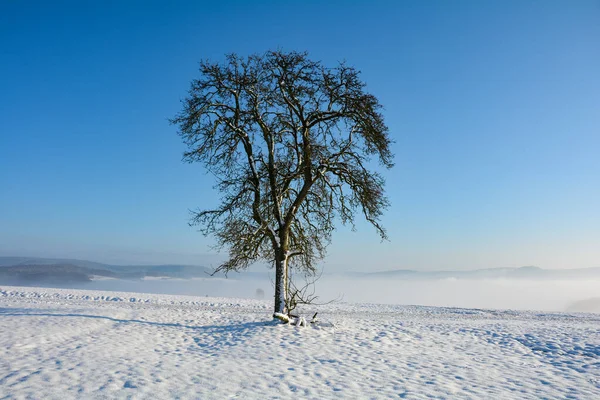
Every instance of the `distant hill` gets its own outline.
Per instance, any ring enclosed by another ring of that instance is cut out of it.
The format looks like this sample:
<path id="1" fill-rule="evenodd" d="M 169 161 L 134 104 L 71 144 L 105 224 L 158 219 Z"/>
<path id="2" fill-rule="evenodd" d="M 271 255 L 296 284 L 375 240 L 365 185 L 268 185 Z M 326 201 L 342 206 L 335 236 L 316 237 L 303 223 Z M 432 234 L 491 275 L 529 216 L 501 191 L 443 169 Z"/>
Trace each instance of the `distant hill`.
<path id="1" fill-rule="evenodd" d="M 0 257 L 0 282 L 5 284 L 16 281 L 31 282 L 39 281 L 49 283 L 90 281 L 94 276 L 107 277 L 121 279 L 140 279 L 146 277 L 191 278 L 208 276 L 211 270 L 202 266 L 174 265 L 137 265 L 129 266 L 104 264 L 85 260 L 69 259 L 58 259 L 27 257 Z"/>
<path id="2" fill-rule="evenodd" d="M 148 277 L 182 278 L 209 277 L 213 270 L 206 267 L 174 264 L 154 265 L 111 265 L 86 260 L 41 258 L 31 257 L 0 257 L 0 283 L 6 283 L 7 277 L 23 276 L 25 280 L 37 277 L 43 277 L 50 280 L 71 279 L 80 279 L 84 275 L 89 279 L 98 276 L 122 279 L 140 279 Z M 557 280 L 567 280 L 600 279 L 600 267 L 576 269 L 550 270 L 532 266 L 527 266 L 518 268 L 498 268 L 463 271 L 419 271 L 407 269 L 403 269 L 373 272 L 341 272 L 325 273 L 322 278 L 380 279 L 413 280 L 466 279 L 466 280 L 487 279 Z M 232 273 L 228 276 L 237 279 L 265 279 L 269 278 L 269 271 L 245 271 L 240 274 Z M 223 273 L 217 275 L 223 278 Z"/>
<path id="3" fill-rule="evenodd" d="M 68 284 L 86 282 L 91 281 L 90 277 L 93 270 L 66 264 L 57 264 L 55 265 L 29 265 L 7 266 L 0 268 L 0 283 L 25 286 L 33 284 Z M 102 273 L 106 271 L 98 271 Z"/>
<path id="4" fill-rule="evenodd" d="M 452 279 L 524 279 L 547 280 L 569 280 L 592 279 L 600 279 L 600 267 L 590 268 L 553 270 L 530 266 L 516 268 L 502 268 L 484 269 L 465 271 L 418 271 L 405 269 L 363 273 L 357 272 L 348 273 L 347 276 L 371 279 L 390 279 L 413 280 Z"/>
<path id="5" fill-rule="evenodd" d="M 96 262 L 84 260 L 73 259 L 51 258 L 27 257 L 0 257 L 0 267 L 8 266 L 27 265 L 41 265 L 64 264 L 88 268 L 105 269 L 108 265 Z"/>

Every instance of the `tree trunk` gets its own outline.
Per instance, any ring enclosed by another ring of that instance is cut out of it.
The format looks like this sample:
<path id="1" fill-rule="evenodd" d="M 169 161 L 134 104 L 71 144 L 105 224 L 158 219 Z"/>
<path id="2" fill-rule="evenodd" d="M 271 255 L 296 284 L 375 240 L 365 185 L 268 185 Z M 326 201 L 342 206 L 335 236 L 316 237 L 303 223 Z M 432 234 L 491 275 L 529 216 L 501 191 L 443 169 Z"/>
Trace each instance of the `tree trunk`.
<path id="1" fill-rule="evenodd" d="M 274 313 L 286 313 L 287 289 L 287 261 L 282 251 L 276 251 L 275 270 L 275 294 Z"/>

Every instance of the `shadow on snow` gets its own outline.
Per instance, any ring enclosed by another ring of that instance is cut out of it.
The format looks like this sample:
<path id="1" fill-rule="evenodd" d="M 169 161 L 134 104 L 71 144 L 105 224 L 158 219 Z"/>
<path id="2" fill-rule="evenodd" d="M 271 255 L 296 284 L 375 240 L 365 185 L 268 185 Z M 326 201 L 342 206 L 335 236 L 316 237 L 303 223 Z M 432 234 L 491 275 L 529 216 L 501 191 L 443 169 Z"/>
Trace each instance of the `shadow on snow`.
<path id="1" fill-rule="evenodd" d="M 244 322 L 222 325 L 189 325 L 178 323 L 173 323 L 159 322 L 135 319 L 124 319 L 101 315 L 86 314 L 80 313 L 43 312 L 33 309 L 5 308 L 0 308 L 0 317 L 8 316 L 25 317 L 52 317 L 75 318 L 85 318 L 105 320 L 113 322 L 117 324 L 138 324 L 150 326 L 170 328 L 181 328 L 189 330 L 201 336 L 193 338 L 195 346 L 207 349 L 239 345 L 266 328 L 281 325 L 279 321 L 273 320 L 249 322 Z"/>

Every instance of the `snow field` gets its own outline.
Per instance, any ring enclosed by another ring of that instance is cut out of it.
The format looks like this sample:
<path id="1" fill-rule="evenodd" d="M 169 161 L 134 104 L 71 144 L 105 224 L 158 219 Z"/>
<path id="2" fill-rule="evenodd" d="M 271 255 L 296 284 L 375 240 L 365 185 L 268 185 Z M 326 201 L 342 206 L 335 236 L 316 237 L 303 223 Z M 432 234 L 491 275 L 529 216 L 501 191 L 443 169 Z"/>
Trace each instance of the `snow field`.
<path id="1" fill-rule="evenodd" d="M 305 311 L 308 317 L 318 310 L 320 320 L 334 324 L 319 329 L 288 326 L 271 321 L 271 302 L 250 300 L 36 288 L 0 287 L 0 399 L 39 398 L 53 399 L 108 398 L 160 399 L 179 398 L 224 399 L 306 398 L 317 399 L 340 398 L 467 398 L 524 399 L 555 398 L 600 399 L 600 315 L 521 312 L 428 307 L 338 303 Z"/>

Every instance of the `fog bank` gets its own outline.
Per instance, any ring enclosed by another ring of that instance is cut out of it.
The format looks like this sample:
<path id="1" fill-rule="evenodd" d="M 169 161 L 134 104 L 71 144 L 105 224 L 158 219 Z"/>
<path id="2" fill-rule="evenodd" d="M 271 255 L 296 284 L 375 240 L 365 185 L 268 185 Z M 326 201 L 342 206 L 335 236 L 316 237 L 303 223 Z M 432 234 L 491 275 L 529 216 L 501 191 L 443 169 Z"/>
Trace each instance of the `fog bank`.
<path id="1" fill-rule="evenodd" d="M 555 311 L 565 311 L 572 303 L 598 295 L 600 291 L 600 280 L 592 280 L 578 281 L 574 280 L 556 281 L 515 280 L 497 279 L 467 280 L 452 279 L 417 281 L 393 280 L 364 280 L 360 282 L 350 279 L 348 280 L 324 280 L 319 282 L 318 291 L 326 295 L 335 297 L 338 293 L 344 293 L 344 301 L 353 302 L 366 302 L 436 306 L 528 310 Z"/>
<path id="2" fill-rule="evenodd" d="M 361 303 L 374 303 L 479 308 L 552 311 L 579 311 L 572 308 L 573 304 L 597 296 L 600 291 L 600 280 L 567 280 L 563 281 L 551 280 L 518 280 L 496 279 L 467 280 L 453 279 L 414 281 L 395 279 L 366 279 L 328 276 L 322 278 L 317 282 L 316 290 L 322 302 L 341 298 L 342 302 Z M 76 287 L 87 289 L 218 297 L 256 298 L 258 289 L 263 290 L 266 301 L 274 295 L 271 279 L 252 277 L 244 279 L 244 275 L 240 274 L 228 279 L 218 278 L 131 280 L 96 280 Z"/>

